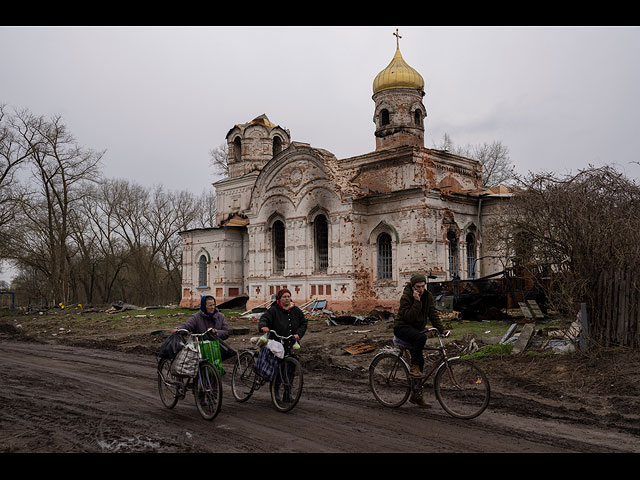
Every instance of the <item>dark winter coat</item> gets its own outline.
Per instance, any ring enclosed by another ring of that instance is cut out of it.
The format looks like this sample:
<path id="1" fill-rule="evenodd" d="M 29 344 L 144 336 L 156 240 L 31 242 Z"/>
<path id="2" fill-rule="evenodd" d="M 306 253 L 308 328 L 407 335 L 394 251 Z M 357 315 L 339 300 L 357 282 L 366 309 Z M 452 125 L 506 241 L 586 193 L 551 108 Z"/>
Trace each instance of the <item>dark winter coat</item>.
<path id="1" fill-rule="evenodd" d="M 261 316 L 258 326 L 259 330 L 265 327 L 275 331 L 279 336 L 287 336 L 297 334 L 301 339 L 307 330 L 307 321 L 301 309 L 295 306 L 287 310 L 283 309 L 278 302 L 274 302 L 270 308 Z"/>
<path id="2" fill-rule="evenodd" d="M 413 294 L 413 288 L 410 282 L 406 284 L 401 297 L 398 314 L 395 318 L 394 323 L 394 327 L 409 326 L 418 330 L 424 330 L 429 322 L 433 327 L 437 328 L 439 332 L 443 332 L 444 328 L 440 320 L 439 314 L 435 308 L 435 302 L 431 293 L 425 289 L 419 301 L 414 299 Z"/>

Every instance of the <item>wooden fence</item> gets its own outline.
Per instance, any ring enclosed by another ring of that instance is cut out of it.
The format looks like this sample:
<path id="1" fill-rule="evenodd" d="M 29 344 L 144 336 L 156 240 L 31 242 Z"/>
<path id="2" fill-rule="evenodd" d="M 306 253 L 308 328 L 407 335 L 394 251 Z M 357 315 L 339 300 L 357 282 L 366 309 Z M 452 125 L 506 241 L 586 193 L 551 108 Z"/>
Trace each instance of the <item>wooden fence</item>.
<path id="1" fill-rule="evenodd" d="M 589 337 L 597 343 L 606 346 L 622 346 L 636 349 L 640 348 L 640 272 L 630 268 L 602 271 L 598 280 L 597 287 L 590 310 L 589 321 Z"/>

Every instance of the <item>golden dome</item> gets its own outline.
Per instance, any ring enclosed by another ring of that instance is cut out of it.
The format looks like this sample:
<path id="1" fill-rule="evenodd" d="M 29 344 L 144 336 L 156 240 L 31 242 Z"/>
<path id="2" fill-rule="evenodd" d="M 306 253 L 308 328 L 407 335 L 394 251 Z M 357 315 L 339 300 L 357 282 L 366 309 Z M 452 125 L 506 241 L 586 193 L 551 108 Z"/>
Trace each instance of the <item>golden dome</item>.
<path id="1" fill-rule="evenodd" d="M 397 88 L 404 88 L 417 89 L 423 92 L 424 86 L 424 81 L 422 76 L 405 62 L 401 54 L 398 46 L 395 54 L 389 65 L 376 76 L 373 83 L 373 93 L 375 94 L 383 90 Z"/>

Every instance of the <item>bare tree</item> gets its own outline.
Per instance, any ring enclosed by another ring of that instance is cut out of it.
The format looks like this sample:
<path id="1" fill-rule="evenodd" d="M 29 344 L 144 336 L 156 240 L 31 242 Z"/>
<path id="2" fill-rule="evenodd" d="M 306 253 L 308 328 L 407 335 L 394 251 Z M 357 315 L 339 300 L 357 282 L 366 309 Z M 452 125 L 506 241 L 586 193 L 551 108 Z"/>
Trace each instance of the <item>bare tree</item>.
<path id="1" fill-rule="evenodd" d="M 11 235 L 8 226 L 15 217 L 15 209 L 21 197 L 20 189 L 15 179 L 16 172 L 29 158 L 32 153 L 32 145 L 38 142 L 22 142 L 17 135 L 14 116 L 9 113 L 6 105 L 0 104 L 0 260 L 8 255 L 7 248 L 10 242 Z M 36 136 L 35 131 L 30 134 Z"/>
<path id="2" fill-rule="evenodd" d="M 225 142 L 210 151 L 210 166 L 213 167 L 215 173 L 222 175 L 226 178 L 229 174 L 228 155 L 228 146 Z"/>
<path id="3" fill-rule="evenodd" d="M 512 182 L 515 178 L 515 171 L 509 155 L 509 149 L 501 141 L 496 141 L 474 145 L 456 146 L 451 139 L 449 135 L 445 133 L 441 144 L 435 148 L 446 150 L 456 155 L 462 156 L 479 161 L 482 165 L 482 169 L 483 173 L 482 180 L 483 185 L 489 187 Z"/>
<path id="4" fill-rule="evenodd" d="M 32 181 L 20 204 L 21 221 L 23 229 L 19 244 L 14 244 L 13 255 L 17 261 L 29 266 L 40 268 L 49 280 L 49 292 L 47 296 L 49 302 L 68 302 L 75 294 L 71 269 L 72 252 L 68 240 L 72 234 L 71 211 L 85 194 L 85 183 L 99 180 L 99 163 L 103 153 L 82 148 L 68 131 L 60 117 L 56 116 L 49 120 L 24 110 L 17 113 L 14 120 L 15 137 L 21 144 L 22 151 L 28 152 L 28 162 L 31 167 Z"/>

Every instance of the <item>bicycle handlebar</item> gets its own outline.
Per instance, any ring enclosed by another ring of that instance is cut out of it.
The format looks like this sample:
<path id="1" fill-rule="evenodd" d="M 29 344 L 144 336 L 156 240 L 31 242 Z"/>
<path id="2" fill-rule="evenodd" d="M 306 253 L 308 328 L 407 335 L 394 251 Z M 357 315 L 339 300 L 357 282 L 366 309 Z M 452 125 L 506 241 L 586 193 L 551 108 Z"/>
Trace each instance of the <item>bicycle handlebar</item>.
<path id="1" fill-rule="evenodd" d="M 267 335 L 273 334 L 273 335 L 282 340 L 286 340 L 291 338 L 295 336 L 295 334 L 292 334 L 288 336 L 283 336 L 279 335 L 276 331 L 272 330 L 267 331 Z"/>
<path id="2" fill-rule="evenodd" d="M 213 330 L 212 328 L 208 328 L 206 331 L 200 334 L 193 333 L 186 329 L 177 329 L 176 332 L 184 332 L 192 336 L 197 337 L 202 337 L 208 334 Z"/>
<path id="3" fill-rule="evenodd" d="M 441 334 L 437 328 L 433 327 L 427 329 L 422 332 L 423 333 L 434 331 L 435 331 L 438 337 L 442 337 L 445 338 L 449 336 L 451 332 L 449 331 L 451 330 L 446 330 L 445 333 Z"/>

